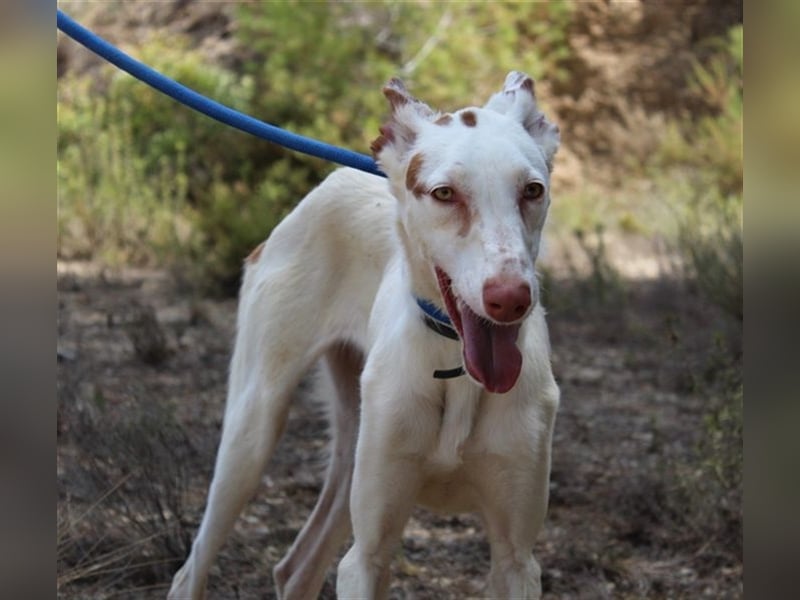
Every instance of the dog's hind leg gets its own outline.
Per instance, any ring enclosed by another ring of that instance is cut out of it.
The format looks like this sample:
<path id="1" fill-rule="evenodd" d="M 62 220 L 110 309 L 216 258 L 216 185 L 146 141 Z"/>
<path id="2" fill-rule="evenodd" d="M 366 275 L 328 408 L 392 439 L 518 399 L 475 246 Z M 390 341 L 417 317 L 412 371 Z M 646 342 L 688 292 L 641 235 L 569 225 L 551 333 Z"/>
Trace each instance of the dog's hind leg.
<path id="1" fill-rule="evenodd" d="M 323 488 L 313 511 L 288 553 L 274 569 L 274 578 L 279 597 L 285 600 L 313 598 L 317 597 L 324 582 L 326 571 L 341 546 L 351 531 L 349 503 L 359 416 L 359 377 L 364 360 L 361 352 L 351 345 L 337 345 L 326 353 L 326 362 L 335 387 L 336 397 L 331 403 L 332 440 L 330 462 Z"/>
<path id="2" fill-rule="evenodd" d="M 209 569 L 217 553 L 225 541 L 242 508 L 255 492 L 266 465 L 284 429 L 291 397 L 298 382 L 316 358 L 316 350 L 312 347 L 313 329 L 300 323 L 288 329 L 279 304 L 266 301 L 256 292 L 249 296 L 243 292 L 240 308 L 237 336 L 231 367 L 229 389 L 221 439 L 205 512 L 189 557 L 173 579 L 168 599 L 203 599 Z M 270 315 L 269 319 L 262 318 L 265 313 Z"/>
<path id="3" fill-rule="evenodd" d="M 236 408 L 228 411 L 225 417 L 222 434 L 206 509 L 189 557 L 184 565 L 174 578 L 168 598 L 180 599 L 187 598 L 196 599 L 203 598 L 208 571 L 216 555 L 226 539 L 242 509 L 255 492 L 268 460 L 284 428 L 290 398 L 295 384 L 269 385 L 255 385 L 243 392 Z"/>

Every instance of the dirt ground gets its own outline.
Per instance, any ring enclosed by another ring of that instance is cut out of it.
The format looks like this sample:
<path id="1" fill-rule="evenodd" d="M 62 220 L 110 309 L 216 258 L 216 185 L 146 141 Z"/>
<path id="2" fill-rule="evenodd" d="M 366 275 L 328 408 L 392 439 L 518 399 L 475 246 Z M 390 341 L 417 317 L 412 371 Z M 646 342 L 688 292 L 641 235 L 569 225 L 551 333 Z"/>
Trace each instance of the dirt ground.
<path id="1" fill-rule="evenodd" d="M 535 550 L 542 567 L 545 598 L 742 598 L 741 521 L 717 525 L 725 499 L 707 495 L 687 501 L 681 493 L 680 465 L 692 465 L 693 454 L 705 431 L 706 394 L 692 379 L 708 365 L 712 338 L 725 326 L 684 287 L 663 279 L 618 282 L 613 303 L 572 302 L 587 291 L 575 282 L 548 281 L 546 289 L 555 373 L 563 394 L 554 439 L 550 510 Z M 127 270 L 115 273 L 90 264 L 58 264 L 59 327 L 58 346 L 58 477 L 59 505 L 58 590 L 62 598 L 164 598 L 171 575 L 184 557 L 200 519 L 221 424 L 227 368 L 234 330 L 235 300 L 196 298 L 166 272 Z M 273 598 L 271 569 L 288 548 L 311 509 L 321 486 L 327 428 L 321 411 L 301 385 L 284 438 L 264 477 L 255 499 L 248 505 L 212 570 L 209 582 L 210 598 Z M 410 520 L 393 566 L 391 598 L 478 598 L 488 570 L 489 548 L 475 515 L 436 515 L 418 509 Z M 334 598 L 334 572 L 332 568 L 321 597 Z M 727 514 L 740 515 L 737 507 L 728 507 Z"/>

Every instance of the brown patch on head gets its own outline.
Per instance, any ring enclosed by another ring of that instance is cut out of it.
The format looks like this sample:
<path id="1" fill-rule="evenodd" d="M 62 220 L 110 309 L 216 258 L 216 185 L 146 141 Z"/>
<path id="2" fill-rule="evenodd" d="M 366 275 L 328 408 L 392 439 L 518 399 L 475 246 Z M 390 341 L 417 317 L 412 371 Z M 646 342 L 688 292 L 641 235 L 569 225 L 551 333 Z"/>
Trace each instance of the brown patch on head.
<path id="1" fill-rule="evenodd" d="M 411 157 L 408 168 L 406 172 L 406 188 L 412 192 L 416 196 L 420 196 L 424 194 L 424 189 L 419 180 L 419 173 L 422 168 L 424 160 L 424 157 L 422 153 L 417 153 Z"/>
<path id="2" fill-rule="evenodd" d="M 370 146 L 370 149 L 373 155 L 373 156 L 377 157 L 383 149 L 389 142 L 389 141 L 385 136 L 381 135 L 372 142 Z"/>
<path id="3" fill-rule="evenodd" d="M 457 228 L 456 234 L 460 237 L 466 237 L 471 230 L 477 214 L 468 191 L 454 184 L 454 199 L 446 204 L 450 208 L 450 213 L 447 224 Z"/>
<path id="4" fill-rule="evenodd" d="M 458 217 L 460 224 L 457 234 L 460 237 L 466 237 L 471 228 L 474 215 L 473 209 L 465 202 L 462 202 L 458 204 L 456 213 Z"/>
<path id="5" fill-rule="evenodd" d="M 468 127 L 475 127 L 477 123 L 477 117 L 475 113 L 468 110 L 461 113 L 460 116 L 462 123 Z"/>
<path id="6" fill-rule="evenodd" d="M 380 136 L 374 140 L 370 145 L 370 149 L 373 155 L 377 157 L 389 141 L 384 136 Z"/>
<path id="7" fill-rule="evenodd" d="M 434 124 L 438 125 L 443 126 L 449 125 L 452 121 L 453 119 L 452 115 L 448 114 L 445 114 L 441 116 L 435 121 L 434 120 Z"/>
<path id="8" fill-rule="evenodd" d="M 414 97 L 410 94 L 402 81 L 393 77 L 383 89 L 384 95 L 389 102 L 393 113 L 398 111 L 401 108 L 407 105 L 412 106 L 415 112 L 420 116 L 427 119 L 431 119 L 434 115 L 434 111 L 424 103 Z"/>
<path id="9" fill-rule="evenodd" d="M 383 90 L 384 94 L 391 106 L 392 110 L 397 110 L 398 108 L 414 100 L 403 90 L 399 90 L 394 87 L 387 86 Z"/>
<path id="10" fill-rule="evenodd" d="M 252 264 L 256 262 L 259 258 L 266 242 L 262 242 L 246 257 L 245 262 L 248 264 Z"/>
<path id="11" fill-rule="evenodd" d="M 371 144 L 370 149 L 376 158 L 386 145 L 394 141 L 394 134 L 388 123 L 379 128 L 380 134 Z"/>

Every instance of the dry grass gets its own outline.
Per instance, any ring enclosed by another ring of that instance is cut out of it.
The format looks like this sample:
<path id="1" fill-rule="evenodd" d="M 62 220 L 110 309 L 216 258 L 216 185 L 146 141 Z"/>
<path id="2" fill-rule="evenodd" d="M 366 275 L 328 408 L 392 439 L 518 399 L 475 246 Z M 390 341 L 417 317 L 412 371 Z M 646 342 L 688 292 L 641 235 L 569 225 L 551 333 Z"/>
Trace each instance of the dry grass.
<path id="1" fill-rule="evenodd" d="M 78 409 L 79 403 L 62 402 L 60 413 L 61 428 L 70 432 L 65 436 L 75 452 L 70 471 L 71 485 L 63 484 L 58 519 L 57 542 L 57 589 L 60 595 L 70 596 L 75 589 L 91 590 L 94 597 L 111 597 L 121 589 L 128 591 L 162 587 L 190 548 L 191 538 L 186 503 L 188 493 L 193 444 L 185 431 L 170 414 L 155 403 L 143 403 L 126 415 L 113 415 L 107 404 L 99 400 L 94 412 Z"/>

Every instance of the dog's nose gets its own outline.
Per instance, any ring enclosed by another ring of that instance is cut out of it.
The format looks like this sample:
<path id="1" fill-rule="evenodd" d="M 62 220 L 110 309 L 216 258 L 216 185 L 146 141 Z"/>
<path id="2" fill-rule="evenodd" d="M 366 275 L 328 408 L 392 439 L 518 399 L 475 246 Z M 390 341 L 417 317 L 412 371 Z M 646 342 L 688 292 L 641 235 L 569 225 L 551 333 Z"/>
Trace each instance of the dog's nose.
<path id="1" fill-rule="evenodd" d="M 512 282 L 497 280 L 488 280 L 483 286 L 483 301 L 486 312 L 494 320 L 500 322 L 512 322 L 522 317 L 531 306 L 531 288 L 526 282 Z"/>

